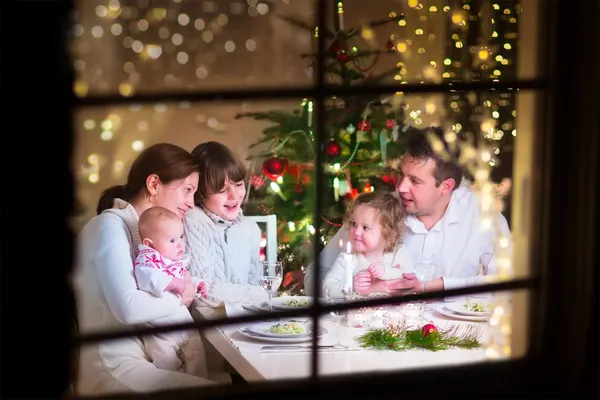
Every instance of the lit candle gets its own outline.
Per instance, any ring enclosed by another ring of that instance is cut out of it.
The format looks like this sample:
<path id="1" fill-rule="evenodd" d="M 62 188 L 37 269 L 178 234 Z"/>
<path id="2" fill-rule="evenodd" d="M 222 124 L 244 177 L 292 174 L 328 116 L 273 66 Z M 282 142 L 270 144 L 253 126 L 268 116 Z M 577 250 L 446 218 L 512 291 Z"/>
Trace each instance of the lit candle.
<path id="1" fill-rule="evenodd" d="M 344 263 L 346 267 L 346 273 L 345 286 L 349 286 L 351 289 L 353 285 L 353 276 L 352 253 L 352 246 L 350 241 L 348 241 L 347 244 L 346 248 L 346 252 L 344 255 Z"/>
<path id="2" fill-rule="evenodd" d="M 339 28 L 340 30 L 344 30 L 344 21 L 343 16 L 344 12 L 343 7 L 343 2 L 341 1 L 340 0 L 337 4 L 337 11 L 339 24 Z"/>

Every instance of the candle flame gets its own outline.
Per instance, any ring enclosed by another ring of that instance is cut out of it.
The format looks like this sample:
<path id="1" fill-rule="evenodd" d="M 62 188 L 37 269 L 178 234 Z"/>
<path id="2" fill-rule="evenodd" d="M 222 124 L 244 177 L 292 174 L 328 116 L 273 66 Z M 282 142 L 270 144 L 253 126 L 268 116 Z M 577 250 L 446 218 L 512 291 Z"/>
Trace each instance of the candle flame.
<path id="1" fill-rule="evenodd" d="M 352 250 L 352 246 L 350 241 L 348 241 L 347 244 L 347 253 L 350 254 L 351 254 Z"/>

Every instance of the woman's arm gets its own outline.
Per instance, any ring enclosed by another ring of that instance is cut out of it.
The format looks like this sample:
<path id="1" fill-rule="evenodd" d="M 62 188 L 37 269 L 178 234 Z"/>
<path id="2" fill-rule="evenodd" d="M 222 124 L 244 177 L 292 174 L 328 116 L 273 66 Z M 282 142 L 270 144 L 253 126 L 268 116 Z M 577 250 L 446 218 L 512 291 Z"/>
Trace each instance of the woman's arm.
<path id="1" fill-rule="evenodd" d="M 152 320 L 168 316 L 174 313 L 181 304 L 181 299 L 170 293 L 160 298 L 154 296 L 137 288 L 131 255 L 131 248 L 126 225 L 120 217 L 115 215 L 105 214 L 104 218 L 99 218 L 93 245 L 96 246 L 95 254 L 91 257 L 98 274 L 101 287 L 110 309 L 117 320 L 124 324 L 130 325 L 148 322 Z"/>

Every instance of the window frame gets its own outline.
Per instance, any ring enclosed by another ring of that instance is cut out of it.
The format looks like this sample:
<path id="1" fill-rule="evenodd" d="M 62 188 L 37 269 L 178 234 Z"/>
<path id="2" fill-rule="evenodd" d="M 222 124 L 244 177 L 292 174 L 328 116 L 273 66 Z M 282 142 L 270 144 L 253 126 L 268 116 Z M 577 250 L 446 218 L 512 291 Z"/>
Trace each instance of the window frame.
<path id="1" fill-rule="evenodd" d="M 453 89 L 478 90 L 509 87 L 536 90 L 546 98 L 539 112 L 539 127 L 544 126 L 550 140 L 542 141 L 539 157 L 541 167 L 535 177 L 535 199 L 541 201 L 532 226 L 543 226 L 541 232 L 532 236 L 532 262 L 539 270 L 539 276 L 532 270 L 531 277 L 524 280 L 457 290 L 452 293 L 463 294 L 500 289 L 528 288 L 533 294 L 530 316 L 529 350 L 523 359 L 474 366 L 470 365 L 447 368 L 435 368 L 435 378 L 426 376 L 423 370 L 405 371 L 386 374 L 369 374 L 366 380 L 377 381 L 391 389 L 397 385 L 396 378 L 411 383 L 410 395 L 424 395 L 422 385 L 443 381 L 438 394 L 455 393 L 465 395 L 467 389 L 451 385 L 462 374 L 462 381 L 479 373 L 484 377 L 504 371 L 507 375 L 510 389 L 544 387 L 540 381 L 527 382 L 522 379 L 532 367 L 552 372 L 548 365 L 557 365 L 550 357 L 563 333 L 568 338 L 576 338 L 577 318 L 569 314 L 566 303 L 584 310 L 590 327 L 594 306 L 585 302 L 593 294 L 591 283 L 582 285 L 598 258 L 593 238 L 597 235 L 597 226 L 585 213 L 574 211 L 568 217 L 558 218 L 565 210 L 598 210 L 597 199 L 594 195 L 598 182 L 597 172 L 588 182 L 581 182 L 583 190 L 566 199 L 561 186 L 551 182 L 552 174 L 560 173 L 561 178 L 582 177 L 582 170 L 598 170 L 598 162 L 591 157 L 576 157 L 598 145 L 598 133 L 596 129 L 593 146 L 586 146 L 585 130 L 598 124 L 593 115 L 594 105 L 599 109 L 598 94 L 586 89 L 584 77 L 600 65 L 598 58 L 599 50 L 588 52 L 589 59 L 581 52 L 578 61 L 566 66 L 560 60 L 567 52 L 557 46 L 559 37 L 570 36 L 583 51 L 583 39 L 598 33 L 598 27 L 590 26 L 597 7 L 587 4 L 589 13 L 582 13 L 590 24 L 557 17 L 569 12 L 569 2 L 555 1 L 547 3 L 545 24 L 541 24 L 542 37 L 550 37 L 549 53 L 541 56 L 549 67 L 545 74 L 546 78 L 493 84 L 486 83 L 453 85 Z M 82 107 L 106 104 L 149 103 L 160 101 L 205 101 L 219 99 L 313 97 L 317 106 L 317 127 L 324 124 L 324 102 L 320 100 L 332 94 L 342 96 L 353 91 L 327 87 L 320 73 L 313 92 L 302 89 L 207 93 L 180 93 L 135 96 L 130 98 L 108 96 L 77 99 L 75 107 Z M 265 396 L 268 392 L 287 387 L 304 387 L 323 392 L 341 382 L 354 381 L 353 388 L 357 385 L 358 375 L 331 378 L 314 376 L 314 387 L 302 382 L 269 382 L 251 389 Z M 565 381 L 565 376 L 557 376 L 549 386 L 560 391 L 573 390 L 582 366 L 578 364 L 567 377 L 568 387 L 555 381 Z M 572 129 L 574 115 L 578 117 L 576 130 L 572 132 L 575 144 L 567 143 L 568 165 L 562 165 L 559 161 L 565 150 L 559 131 Z M 403 85 L 404 93 L 441 92 L 450 88 L 446 85 Z M 557 330 L 548 314 L 554 313 L 573 323 L 569 328 Z M 199 327 L 253 320 L 257 318 L 230 318 L 225 321 L 209 321 L 195 324 Z M 577 260 L 573 268 L 573 280 L 565 279 L 560 270 L 570 258 Z M 474 386 L 478 393 L 499 394 L 499 389 L 486 383 Z M 573 361 L 579 356 L 585 356 L 588 346 L 578 346 L 576 355 L 568 355 L 566 348 L 560 351 L 561 355 Z M 327 0 L 320 0 L 318 4 L 318 25 L 325 23 Z M 406 297 L 402 301 L 440 297 L 451 293 L 451 291 Z M 585 293 L 577 292 L 571 301 L 555 294 L 583 287 Z M 583 106 L 590 98 L 592 103 L 588 116 L 581 115 L 575 105 Z M 320 225 L 319 200 L 315 199 L 315 230 Z M 368 89 L 383 93 L 396 92 L 397 86 Z M 161 393 L 149 395 L 125 396 L 121 398 L 159 398 Z M 314 261 L 318 262 L 321 242 L 316 240 Z M 320 155 L 316 155 L 317 175 L 321 178 Z M 391 302 L 385 299 L 368 301 L 373 305 Z M 197 396 L 197 389 L 177 392 Z M 314 315 L 326 312 L 329 308 L 313 309 Z M 578 83 L 577 90 L 571 91 L 567 83 Z M 324 48 L 324 40 L 319 40 L 320 53 Z M 313 364 L 318 359 L 318 352 L 313 353 Z M 586 234 L 575 234 L 583 226 Z M 315 140 L 320 140 L 320 135 L 315 128 Z M 565 225 L 571 236 L 562 233 Z M 585 100 L 576 95 L 586 93 Z M 556 375 L 565 371 L 557 367 Z M 212 394 L 203 388 L 207 397 Z M 568 250 L 561 254 L 561 246 Z M 294 315 L 290 312 L 281 315 Z"/>

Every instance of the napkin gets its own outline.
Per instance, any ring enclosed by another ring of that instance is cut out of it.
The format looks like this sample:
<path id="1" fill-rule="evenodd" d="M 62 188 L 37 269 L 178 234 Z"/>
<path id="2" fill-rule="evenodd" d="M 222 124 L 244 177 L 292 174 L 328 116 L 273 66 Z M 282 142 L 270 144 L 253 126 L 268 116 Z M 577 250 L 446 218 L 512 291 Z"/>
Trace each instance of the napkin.
<path id="1" fill-rule="evenodd" d="M 225 301 L 224 304 L 227 318 L 228 317 L 232 317 L 250 315 L 256 314 L 244 308 L 240 302 Z"/>

